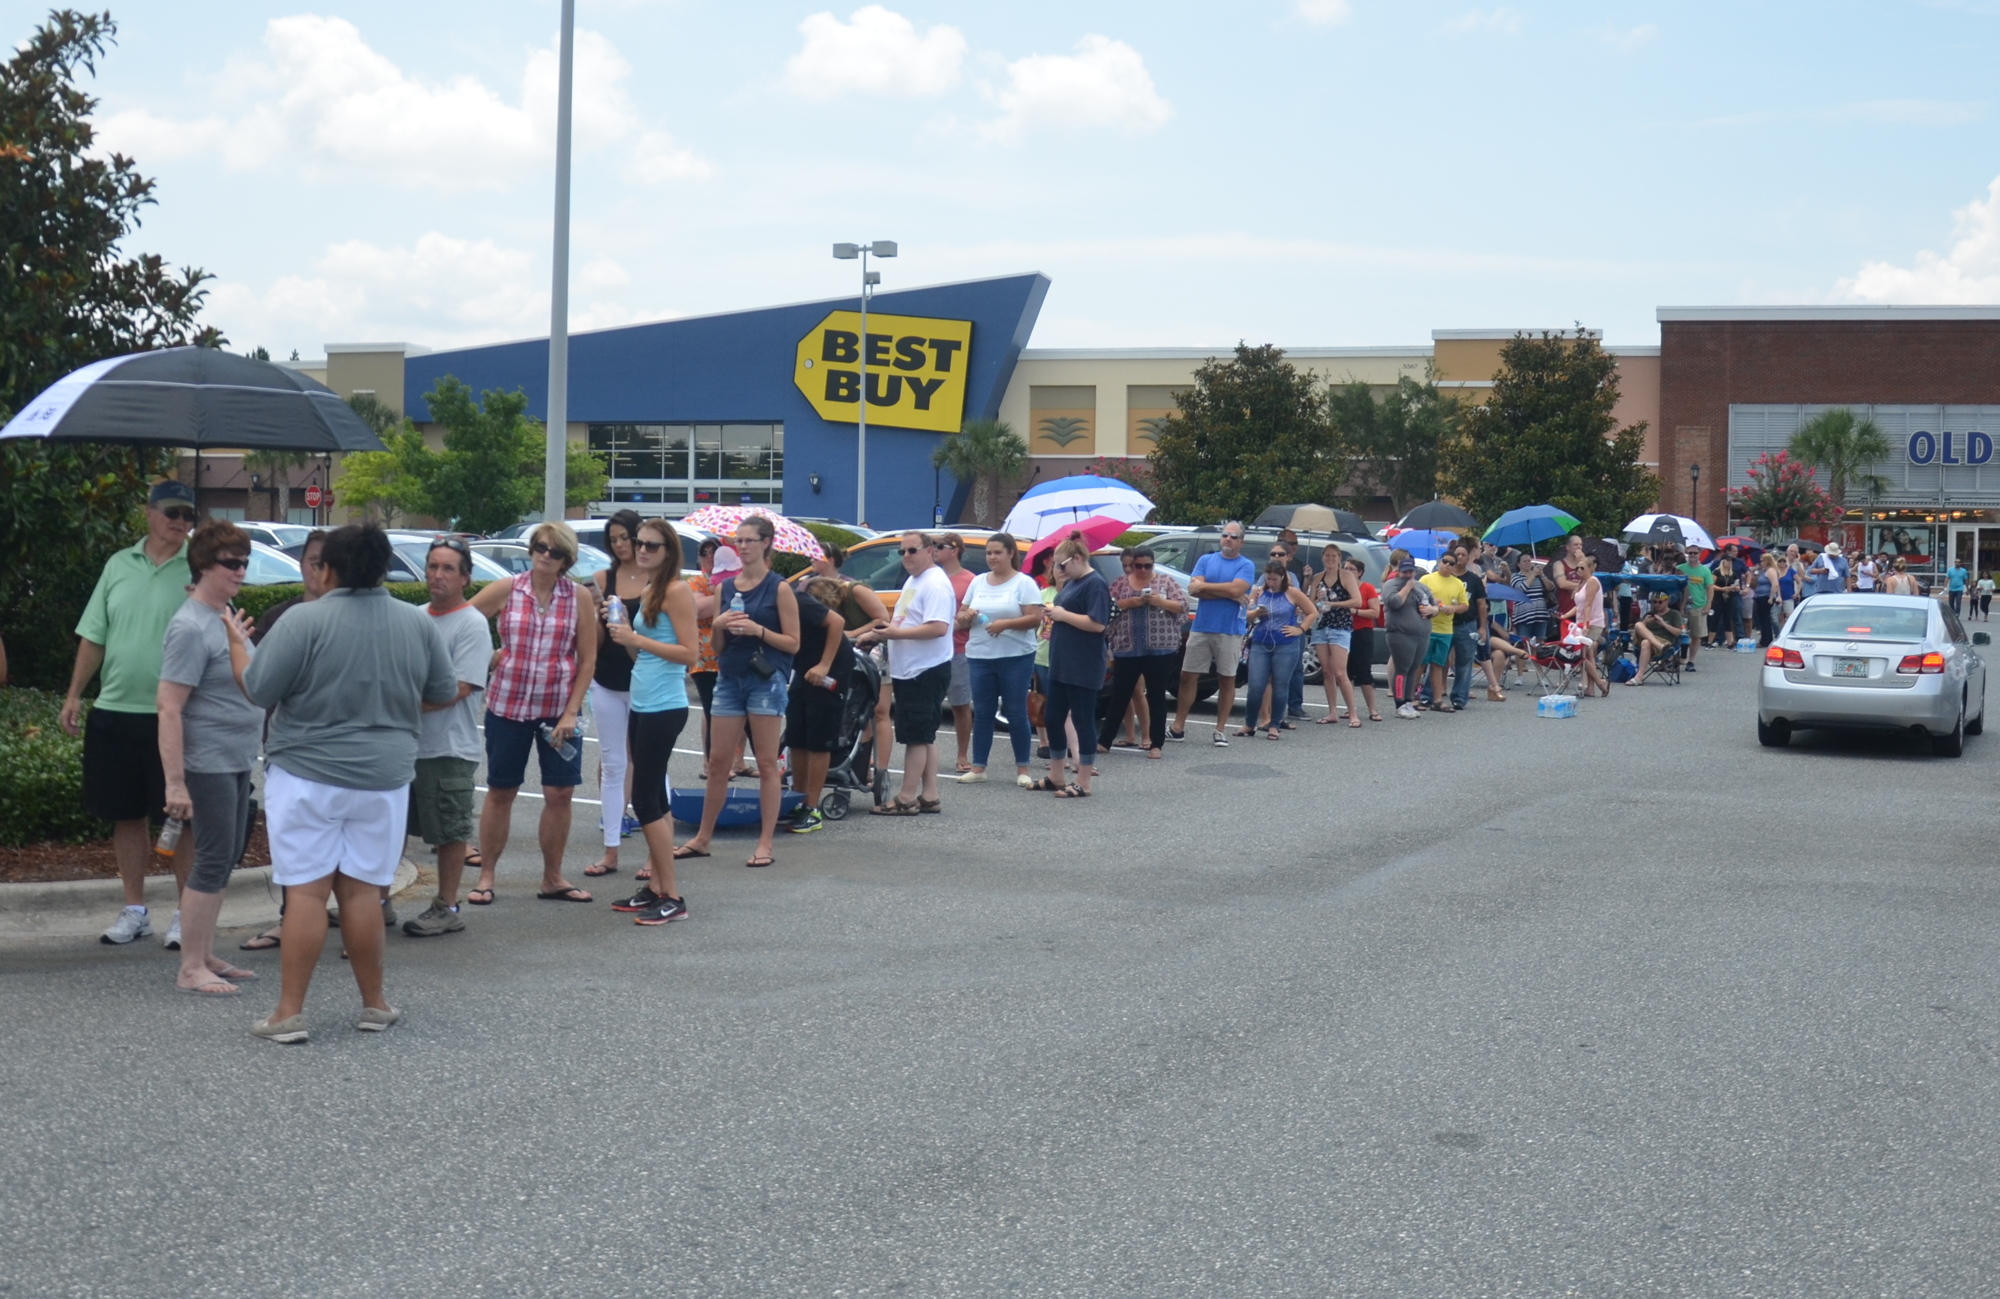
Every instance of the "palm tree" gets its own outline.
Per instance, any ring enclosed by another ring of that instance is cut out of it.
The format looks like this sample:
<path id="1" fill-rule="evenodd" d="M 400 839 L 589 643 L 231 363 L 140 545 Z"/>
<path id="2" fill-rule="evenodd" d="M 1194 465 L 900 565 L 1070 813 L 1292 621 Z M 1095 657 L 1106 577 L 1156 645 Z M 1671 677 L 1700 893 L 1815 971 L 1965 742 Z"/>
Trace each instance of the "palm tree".
<path id="1" fill-rule="evenodd" d="M 244 468 L 264 475 L 274 484 L 278 502 L 277 513 L 279 522 L 289 522 L 290 475 L 292 471 L 308 464 L 313 457 L 309 452 L 284 450 L 266 450 L 248 453 L 244 457 Z"/>
<path id="2" fill-rule="evenodd" d="M 1800 427 L 1791 437 L 1788 447 L 1791 457 L 1824 472 L 1836 519 L 1844 515 L 1847 494 L 1853 489 L 1873 496 L 1889 490 L 1889 480 L 1870 468 L 1888 456 L 1891 449 L 1886 437 L 1872 420 L 1858 419 L 1850 409 L 1836 408 L 1818 415 Z"/>
<path id="3" fill-rule="evenodd" d="M 974 520 L 977 526 L 987 527 L 991 504 L 1001 481 L 1018 476 L 1025 467 L 1028 453 L 1025 445 L 1007 423 L 998 420 L 976 419 L 965 423 L 960 432 L 948 436 L 933 452 L 933 466 L 949 470 L 957 480 L 972 482 Z"/>

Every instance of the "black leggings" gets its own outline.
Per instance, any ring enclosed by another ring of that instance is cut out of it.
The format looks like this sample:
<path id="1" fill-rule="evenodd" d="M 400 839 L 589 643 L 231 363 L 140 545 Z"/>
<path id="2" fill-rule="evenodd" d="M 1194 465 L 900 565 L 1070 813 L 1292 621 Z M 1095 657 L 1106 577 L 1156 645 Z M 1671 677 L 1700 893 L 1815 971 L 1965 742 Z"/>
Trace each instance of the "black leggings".
<path id="1" fill-rule="evenodd" d="M 1149 749 L 1163 748 L 1167 718 L 1166 693 L 1173 679 L 1175 659 L 1171 653 L 1119 658 L 1114 660 L 1110 701 L 1097 737 L 1099 749 L 1109 748 L 1139 683 L 1143 676 L 1149 710 Z"/>
<path id="2" fill-rule="evenodd" d="M 1078 739 L 1078 758 L 1081 765 L 1094 764 L 1098 746 L 1097 706 L 1100 689 L 1079 687 L 1052 678 L 1047 681 L 1044 709 L 1044 725 L 1048 735 L 1051 759 L 1058 760 L 1066 758 L 1067 740 L 1064 722 L 1074 720 Z"/>
<path id="3" fill-rule="evenodd" d="M 702 747 L 704 758 L 709 755 L 710 743 L 710 727 L 714 687 L 719 673 L 715 671 L 689 672 L 690 679 L 694 681 L 701 698 L 704 715 L 702 727 Z"/>
<path id="4" fill-rule="evenodd" d="M 689 709 L 684 707 L 656 712 L 632 711 L 628 726 L 633 788 L 632 801 L 639 825 L 648 825 L 668 815 L 667 775 L 669 759 L 688 718 Z"/>
<path id="5" fill-rule="evenodd" d="M 1391 630 L 1388 637 L 1390 656 L 1390 685 L 1398 704 L 1414 703 L 1423 689 L 1429 644 L 1429 633 L 1419 634 Z"/>

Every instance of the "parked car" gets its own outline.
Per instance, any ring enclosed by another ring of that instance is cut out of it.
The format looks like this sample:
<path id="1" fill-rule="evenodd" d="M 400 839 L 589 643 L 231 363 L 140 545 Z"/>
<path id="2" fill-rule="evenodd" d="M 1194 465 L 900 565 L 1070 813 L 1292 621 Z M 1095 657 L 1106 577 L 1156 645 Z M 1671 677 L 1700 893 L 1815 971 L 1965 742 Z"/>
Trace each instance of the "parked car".
<path id="1" fill-rule="evenodd" d="M 1945 604 L 1925 597 L 1872 594 L 1865 596 L 1817 595 L 1802 601 L 1766 652 L 1758 681 L 1757 735 L 1766 747 L 1785 747 L 1797 728 L 1846 728 L 1899 730 L 1928 737 L 1937 756 L 1960 757 L 1966 736 L 1983 732 L 1986 685 L 1986 665 L 1957 615 Z"/>
<path id="2" fill-rule="evenodd" d="M 302 545 L 314 529 L 308 526 L 266 521 L 245 521 L 237 520 L 235 525 L 243 531 L 254 541 L 263 543 L 281 551 L 293 545 Z"/>
<path id="3" fill-rule="evenodd" d="M 510 541 L 477 541 L 470 546 L 475 558 L 489 560 L 512 574 L 527 572 L 532 562 L 532 552 L 525 543 Z M 569 571 L 569 576 L 579 581 L 588 579 L 598 572 L 610 567 L 611 560 L 608 554 L 594 546 L 579 542 L 579 557 Z"/>
<path id="4" fill-rule="evenodd" d="M 273 546 L 253 538 L 250 559 L 244 578 L 245 585 L 276 585 L 302 582 L 302 569 L 296 558 Z"/>

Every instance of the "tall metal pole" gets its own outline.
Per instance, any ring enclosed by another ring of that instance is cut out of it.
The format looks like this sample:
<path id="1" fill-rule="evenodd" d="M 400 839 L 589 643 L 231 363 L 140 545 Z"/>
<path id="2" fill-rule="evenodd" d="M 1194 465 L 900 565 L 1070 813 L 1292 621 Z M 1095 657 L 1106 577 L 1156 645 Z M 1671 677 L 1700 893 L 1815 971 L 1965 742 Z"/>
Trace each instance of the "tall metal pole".
<path id="1" fill-rule="evenodd" d="M 868 528 L 866 442 L 868 393 L 867 376 L 868 345 L 867 336 L 867 319 L 869 296 L 867 261 L 870 249 L 866 244 L 860 250 L 862 277 L 860 309 L 860 395 L 858 419 L 857 522 Z"/>
<path id="2" fill-rule="evenodd" d="M 561 520 L 566 514 L 567 384 L 568 339 L 567 312 L 568 297 L 574 18 L 574 0 L 562 0 L 559 54 L 551 320 L 549 355 L 545 472 L 544 519 Z"/>

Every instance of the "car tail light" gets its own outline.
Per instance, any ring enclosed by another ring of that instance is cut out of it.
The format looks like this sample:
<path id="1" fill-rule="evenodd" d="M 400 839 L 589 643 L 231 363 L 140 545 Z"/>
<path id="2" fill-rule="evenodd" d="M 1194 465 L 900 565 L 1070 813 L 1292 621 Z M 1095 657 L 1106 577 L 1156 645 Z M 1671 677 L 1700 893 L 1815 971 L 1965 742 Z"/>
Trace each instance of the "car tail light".
<path id="1" fill-rule="evenodd" d="M 1772 645 L 1767 650 L 1765 662 L 1769 666 L 1802 670 L 1805 666 L 1802 656 L 1798 651 Z"/>
<path id="2" fill-rule="evenodd" d="M 1923 674 L 1942 674 L 1945 670 L 1945 658 L 1940 652 L 1931 652 L 1921 655 L 1908 655 L 1902 659 L 1897 669 L 1898 674 L 1912 675 Z"/>

